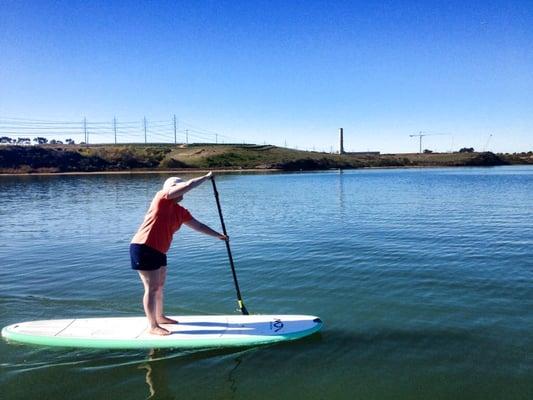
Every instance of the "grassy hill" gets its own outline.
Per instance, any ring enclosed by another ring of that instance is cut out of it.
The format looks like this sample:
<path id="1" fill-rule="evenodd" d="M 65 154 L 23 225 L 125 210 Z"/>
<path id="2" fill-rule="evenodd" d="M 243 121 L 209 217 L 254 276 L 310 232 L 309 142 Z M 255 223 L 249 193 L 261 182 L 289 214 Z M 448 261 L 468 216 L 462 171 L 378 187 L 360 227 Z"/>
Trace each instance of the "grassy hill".
<path id="1" fill-rule="evenodd" d="M 302 151 L 267 145 L 209 144 L 182 145 L 160 144 L 131 144 L 129 145 L 92 145 L 88 146 L 72 145 L 10 146 L 0 146 L 0 173 L 73 172 L 156 170 L 235 169 L 276 169 L 289 171 L 298 170 L 313 170 L 337 168 L 392 167 L 410 166 L 414 167 L 461 166 L 482 166 L 533 163 L 533 156 L 531 152 L 512 155 L 497 155 L 489 152 L 481 153 L 392 154 L 369 156 L 353 154 L 336 154 Z"/>

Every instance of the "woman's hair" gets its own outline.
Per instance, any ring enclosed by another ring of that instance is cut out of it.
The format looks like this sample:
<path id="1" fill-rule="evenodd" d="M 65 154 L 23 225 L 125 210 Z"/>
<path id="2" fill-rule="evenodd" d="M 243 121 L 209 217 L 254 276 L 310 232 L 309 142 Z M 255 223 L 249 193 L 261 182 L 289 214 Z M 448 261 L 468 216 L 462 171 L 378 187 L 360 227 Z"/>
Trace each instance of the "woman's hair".
<path id="1" fill-rule="evenodd" d="M 166 190 L 168 189 L 177 183 L 180 183 L 184 181 L 181 178 L 177 177 L 171 177 L 167 179 L 166 179 L 163 186 L 163 189 Z"/>

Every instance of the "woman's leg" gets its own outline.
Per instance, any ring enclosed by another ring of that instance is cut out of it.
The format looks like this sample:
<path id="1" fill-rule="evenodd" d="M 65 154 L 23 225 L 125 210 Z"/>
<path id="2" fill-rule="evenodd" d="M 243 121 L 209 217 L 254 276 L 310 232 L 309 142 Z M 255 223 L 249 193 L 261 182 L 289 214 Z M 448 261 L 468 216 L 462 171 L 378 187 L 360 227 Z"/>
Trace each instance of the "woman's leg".
<path id="1" fill-rule="evenodd" d="M 160 278 L 161 274 L 159 270 L 138 270 L 139 274 L 144 287 L 144 291 L 143 302 L 144 310 L 148 320 L 150 328 L 150 334 L 167 335 L 171 333 L 158 325 L 157 316 L 157 301 L 161 287 L 160 282 Z"/>
<path id="2" fill-rule="evenodd" d="M 164 286 L 166 278 L 167 267 L 162 267 L 157 271 L 160 271 L 159 282 L 160 287 L 156 295 L 156 320 L 158 324 L 174 324 L 178 322 L 174 320 L 165 316 L 163 311 L 164 307 Z"/>

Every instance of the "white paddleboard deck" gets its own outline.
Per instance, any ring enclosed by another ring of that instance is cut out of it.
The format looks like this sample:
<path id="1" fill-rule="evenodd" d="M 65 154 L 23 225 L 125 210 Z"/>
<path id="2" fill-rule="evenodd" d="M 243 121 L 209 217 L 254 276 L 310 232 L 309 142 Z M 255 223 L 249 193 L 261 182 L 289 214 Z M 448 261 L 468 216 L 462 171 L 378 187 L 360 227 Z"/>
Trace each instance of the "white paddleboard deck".
<path id="1" fill-rule="evenodd" d="M 9 341 L 38 345 L 87 348 L 126 349 L 157 348 L 203 348 L 260 345 L 301 338 L 317 332 L 322 327 L 322 322 L 318 317 L 302 315 L 221 315 L 217 316 L 171 316 L 180 323 L 161 325 L 170 331 L 171 335 L 163 336 L 149 334 L 146 317 L 95 318 L 34 321 L 13 324 L 2 329 L 2 336 Z"/>

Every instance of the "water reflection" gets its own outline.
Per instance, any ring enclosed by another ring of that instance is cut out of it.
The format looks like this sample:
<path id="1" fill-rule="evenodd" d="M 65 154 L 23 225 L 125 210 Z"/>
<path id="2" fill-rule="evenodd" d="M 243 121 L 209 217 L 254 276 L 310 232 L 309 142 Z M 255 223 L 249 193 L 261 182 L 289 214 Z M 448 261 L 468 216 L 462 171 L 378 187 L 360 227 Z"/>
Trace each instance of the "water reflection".
<path id="1" fill-rule="evenodd" d="M 169 352 L 168 350 L 164 350 L 150 349 L 147 358 L 147 362 L 139 365 L 138 369 L 145 370 L 145 380 L 148 391 L 148 395 L 145 399 L 172 399 L 176 398 L 169 387 L 168 372 L 168 362 L 165 362 Z"/>
<path id="2" fill-rule="evenodd" d="M 238 381 L 236 377 L 236 373 L 243 360 L 243 354 L 249 351 L 253 351 L 254 347 L 245 349 L 225 349 L 209 350 L 185 354 L 180 352 L 178 358 L 172 350 L 159 349 L 150 349 L 147 355 L 146 361 L 138 365 L 137 369 L 143 371 L 147 392 L 146 400 L 155 399 L 174 399 L 178 398 L 179 387 L 176 387 L 176 378 L 169 379 L 169 371 L 179 372 L 180 370 L 176 364 L 184 363 L 186 365 L 190 365 L 191 361 L 214 358 L 221 358 L 224 363 L 230 363 L 230 369 L 227 375 L 228 389 L 231 394 L 229 398 L 235 398 L 238 387 Z M 226 358 L 227 354 L 232 357 Z"/>
<path id="3" fill-rule="evenodd" d="M 230 382 L 230 389 L 232 393 L 232 398 L 234 398 L 237 391 L 237 380 L 234 374 L 238 368 L 241 364 L 242 360 L 240 356 L 239 356 L 234 359 L 235 365 L 230 371 L 228 375 L 228 382 Z"/>
<path id="4" fill-rule="evenodd" d="M 338 172 L 337 190 L 338 194 L 339 208 L 340 217 L 342 218 L 344 217 L 345 207 L 345 203 L 344 172 L 342 169 L 339 169 Z"/>

